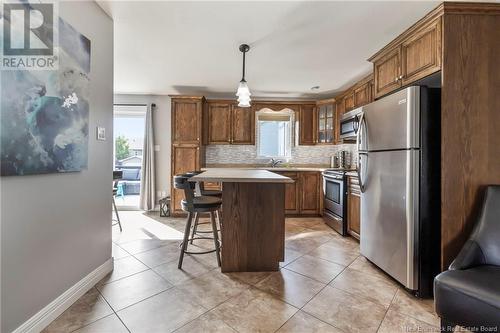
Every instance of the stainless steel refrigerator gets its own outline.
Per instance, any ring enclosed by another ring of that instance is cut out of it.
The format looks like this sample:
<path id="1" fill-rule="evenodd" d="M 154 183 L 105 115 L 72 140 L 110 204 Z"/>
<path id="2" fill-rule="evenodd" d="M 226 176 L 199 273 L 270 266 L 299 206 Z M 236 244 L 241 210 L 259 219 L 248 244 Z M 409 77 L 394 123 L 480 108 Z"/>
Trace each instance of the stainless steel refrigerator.
<path id="1" fill-rule="evenodd" d="M 432 280 L 439 270 L 440 248 L 440 184 L 439 168 L 440 154 L 440 90 L 414 86 L 389 95 L 364 107 L 358 125 L 357 143 L 358 147 L 358 168 L 361 190 L 361 221 L 360 244 L 361 254 L 417 295 L 424 297 L 432 294 Z"/>

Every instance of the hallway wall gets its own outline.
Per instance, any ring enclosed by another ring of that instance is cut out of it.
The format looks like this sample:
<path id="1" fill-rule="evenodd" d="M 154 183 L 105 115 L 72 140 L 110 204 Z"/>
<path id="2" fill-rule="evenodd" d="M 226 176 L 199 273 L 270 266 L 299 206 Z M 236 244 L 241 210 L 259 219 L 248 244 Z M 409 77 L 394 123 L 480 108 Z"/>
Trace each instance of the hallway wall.
<path id="1" fill-rule="evenodd" d="M 1 205 L 1 332 L 10 332 L 14 330 L 97 268 L 111 259 L 111 197 L 112 145 L 113 75 L 113 22 L 95 2 L 75 1 L 59 3 L 59 14 L 67 22 L 91 40 L 91 54 L 88 169 L 78 172 L 25 176 L 2 177 L 0 181 Z M 107 141 L 96 141 L 96 125 L 106 127 Z"/>

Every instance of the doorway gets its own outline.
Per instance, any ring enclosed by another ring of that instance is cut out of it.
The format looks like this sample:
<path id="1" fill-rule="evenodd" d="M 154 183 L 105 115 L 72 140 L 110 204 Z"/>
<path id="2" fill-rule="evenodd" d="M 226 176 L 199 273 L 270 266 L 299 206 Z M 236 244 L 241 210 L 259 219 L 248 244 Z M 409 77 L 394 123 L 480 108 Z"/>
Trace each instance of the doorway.
<path id="1" fill-rule="evenodd" d="M 115 200 L 118 209 L 123 210 L 134 210 L 139 209 L 140 186 L 141 180 L 144 137 L 145 125 L 145 120 L 147 105 L 123 104 L 114 104 L 113 130 L 114 150 L 113 152 L 114 170 L 120 170 L 124 173 L 122 179 L 117 182 L 117 192 Z"/>

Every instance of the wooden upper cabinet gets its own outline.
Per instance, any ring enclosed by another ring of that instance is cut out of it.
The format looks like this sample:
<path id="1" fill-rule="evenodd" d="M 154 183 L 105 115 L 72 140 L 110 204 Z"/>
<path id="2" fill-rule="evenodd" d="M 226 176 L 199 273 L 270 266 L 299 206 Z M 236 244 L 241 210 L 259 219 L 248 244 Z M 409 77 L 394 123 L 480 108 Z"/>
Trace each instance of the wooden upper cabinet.
<path id="1" fill-rule="evenodd" d="M 235 105 L 233 101 L 222 101 L 208 101 L 208 118 L 205 127 L 205 132 L 207 132 L 207 144 L 227 144 L 250 145 L 255 144 L 255 114 L 253 108 L 242 108 Z"/>
<path id="2" fill-rule="evenodd" d="M 319 172 L 299 172 L 300 184 L 301 191 L 300 204 L 300 214 L 319 214 L 320 208 L 320 202 L 321 178 Z"/>
<path id="3" fill-rule="evenodd" d="M 401 35 L 370 59 L 374 64 L 374 92 L 376 99 L 399 88 L 410 84 L 440 70 L 441 70 L 442 48 L 442 16 L 434 17 L 428 20 L 420 22 L 409 30 Z"/>
<path id="4" fill-rule="evenodd" d="M 255 111 L 251 108 L 243 108 L 233 104 L 232 106 L 231 123 L 231 143 L 241 145 L 251 145 L 255 144 Z"/>
<path id="5" fill-rule="evenodd" d="M 344 112 L 347 112 L 353 109 L 354 109 L 355 105 L 354 97 L 354 93 L 355 92 L 351 91 L 344 97 Z"/>
<path id="6" fill-rule="evenodd" d="M 338 100 L 336 104 L 337 112 L 338 117 L 340 117 L 346 112 L 345 109 L 345 103 L 343 98 L 342 98 Z"/>
<path id="7" fill-rule="evenodd" d="M 301 105 L 299 112 L 299 145 L 314 145 L 316 142 L 316 130 L 317 132 L 316 125 L 316 105 Z"/>
<path id="8" fill-rule="evenodd" d="M 203 98 L 172 98 L 172 106 L 171 110 L 172 114 L 172 143 L 201 144 L 202 124 L 202 118 Z"/>
<path id="9" fill-rule="evenodd" d="M 397 47 L 390 51 L 382 57 L 374 62 L 374 81 L 375 97 L 379 97 L 384 95 L 400 87 L 401 85 L 401 79 L 400 81 L 401 71 L 400 67 L 401 61 L 401 48 Z"/>
<path id="10" fill-rule="evenodd" d="M 373 101 L 372 92 L 373 81 L 371 80 L 354 89 L 353 95 L 354 105 L 355 108 L 365 105 Z"/>
<path id="11" fill-rule="evenodd" d="M 428 23 L 415 33 L 403 41 L 401 45 L 402 71 L 402 84 L 405 85 L 415 81 L 440 70 L 441 66 L 441 29 L 442 31 L 441 16 L 435 20 Z"/>
<path id="12" fill-rule="evenodd" d="M 214 103 L 208 102 L 208 144 L 229 144 L 231 141 L 231 104 L 223 103 Z"/>
<path id="13" fill-rule="evenodd" d="M 336 110 L 336 104 L 334 99 L 331 100 L 318 101 L 316 108 L 317 110 L 316 114 L 317 120 L 317 135 L 316 142 L 319 144 L 335 144 L 336 134 L 337 121 Z"/>

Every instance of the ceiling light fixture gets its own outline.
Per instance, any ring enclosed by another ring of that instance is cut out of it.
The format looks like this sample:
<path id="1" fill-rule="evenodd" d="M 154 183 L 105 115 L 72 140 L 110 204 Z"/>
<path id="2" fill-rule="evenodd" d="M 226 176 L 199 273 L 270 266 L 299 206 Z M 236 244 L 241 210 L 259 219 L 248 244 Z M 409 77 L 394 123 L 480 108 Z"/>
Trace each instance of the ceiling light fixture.
<path id="1" fill-rule="evenodd" d="M 240 81 L 236 95 L 238 97 L 239 107 L 250 107 L 250 100 L 251 102 L 250 96 L 251 94 L 248 87 L 247 83 L 245 79 L 245 54 L 250 50 L 250 46 L 246 44 L 243 44 L 239 46 L 239 50 L 243 53 L 243 73 L 241 81 Z"/>

